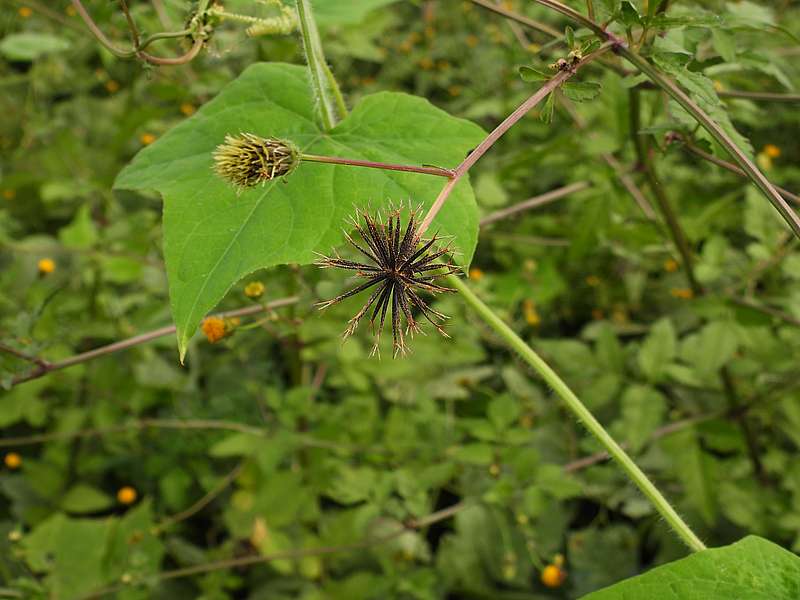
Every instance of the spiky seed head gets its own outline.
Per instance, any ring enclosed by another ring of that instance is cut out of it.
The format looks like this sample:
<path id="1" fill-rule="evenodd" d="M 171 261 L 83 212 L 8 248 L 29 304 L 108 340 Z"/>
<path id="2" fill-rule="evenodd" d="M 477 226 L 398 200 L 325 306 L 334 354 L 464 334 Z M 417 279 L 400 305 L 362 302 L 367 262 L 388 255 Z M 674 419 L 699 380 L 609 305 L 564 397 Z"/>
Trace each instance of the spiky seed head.
<path id="1" fill-rule="evenodd" d="M 290 142 L 272 138 L 265 138 L 249 133 L 242 133 L 238 135 L 226 135 L 225 141 L 217 147 L 213 155 L 215 172 L 236 186 L 240 190 L 267 182 L 277 177 L 285 176 L 292 172 L 299 162 L 299 152 Z"/>
<path id="2" fill-rule="evenodd" d="M 377 353 L 379 338 L 388 314 L 392 331 L 394 356 L 406 353 L 405 335 L 420 332 L 420 325 L 414 315 L 414 310 L 444 336 L 448 337 L 441 324 L 448 317 L 429 306 L 421 295 L 455 291 L 436 283 L 437 278 L 458 272 L 459 268 L 447 262 L 440 263 L 436 261 L 452 251 L 450 247 L 436 248 L 437 237 L 427 240 L 422 238 L 417 226 L 417 210 L 411 210 L 406 227 L 402 227 L 401 210 L 392 209 L 385 220 L 361 211 L 362 224 L 357 217 L 353 219 L 352 226 L 362 239 L 358 242 L 347 232 L 345 237 L 352 247 L 367 260 L 363 262 L 341 258 L 336 252 L 332 257 L 323 256 L 315 263 L 324 268 L 338 268 L 353 271 L 362 283 L 335 298 L 318 304 L 319 308 L 327 308 L 363 291 L 371 290 L 367 301 L 349 322 L 344 334 L 345 339 L 353 334 L 362 319 L 372 310 L 369 320 L 376 338 L 372 353 Z M 406 323 L 405 332 L 402 326 L 402 320 Z"/>

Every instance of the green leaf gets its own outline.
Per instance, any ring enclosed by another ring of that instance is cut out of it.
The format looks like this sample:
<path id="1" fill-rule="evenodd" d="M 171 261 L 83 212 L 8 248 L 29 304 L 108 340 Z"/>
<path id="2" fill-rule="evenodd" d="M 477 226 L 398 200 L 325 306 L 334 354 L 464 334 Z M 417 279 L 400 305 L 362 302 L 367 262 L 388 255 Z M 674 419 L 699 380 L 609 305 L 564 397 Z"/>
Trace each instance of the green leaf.
<path id="1" fill-rule="evenodd" d="M 109 507 L 114 503 L 111 497 L 94 487 L 86 484 L 79 483 L 68 490 L 61 499 L 60 504 L 61 508 L 65 511 L 73 513 L 88 513 L 103 510 Z"/>
<path id="2" fill-rule="evenodd" d="M 639 385 L 631 385 L 625 392 L 622 398 L 622 421 L 624 428 L 624 435 L 634 453 L 642 449 L 655 429 L 661 424 L 667 409 L 667 402 L 663 395 L 652 387 Z"/>
<path id="3" fill-rule="evenodd" d="M 442 187 L 442 179 L 424 175 L 305 162 L 283 181 L 273 181 L 238 195 L 233 187 L 212 172 L 212 153 L 226 135 L 247 131 L 260 135 L 290 139 L 305 152 L 398 163 L 455 166 L 484 136 L 479 126 L 448 115 L 421 98 L 399 93 L 380 93 L 363 98 L 350 115 L 330 132 L 323 132 L 315 122 L 313 99 L 304 67 L 269 63 L 252 65 L 214 99 L 151 146 L 146 147 L 116 179 L 117 189 L 158 190 L 164 198 L 164 249 L 173 312 L 181 356 L 200 321 L 238 280 L 255 270 L 285 263 L 311 264 L 316 258 L 315 252 L 328 252 L 343 241 L 342 228 L 357 206 L 378 208 L 392 202 L 409 202 L 429 207 Z M 477 240 L 478 210 L 468 181 L 458 185 L 435 221 L 434 229 L 453 237 L 461 265 L 469 265 Z"/>
<path id="4" fill-rule="evenodd" d="M 84 249 L 89 248 L 95 244 L 98 238 L 98 233 L 90 214 L 89 205 L 83 205 L 78 210 L 72 222 L 67 226 L 60 230 L 59 235 L 60 240 L 68 247 Z"/>
<path id="5" fill-rule="evenodd" d="M 565 26 L 565 42 L 568 48 L 572 49 L 575 47 L 574 36 L 574 30 L 569 26 Z"/>
<path id="6" fill-rule="evenodd" d="M 25 32 L 8 35 L 0 41 L 0 52 L 5 58 L 15 61 L 33 61 L 42 56 L 53 53 L 62 52 L 70 48 L 70 42 L 63 38 L 43 33 Z"/>
<path id="7" fill-rule="evenodd" d="M 561 89 L 565 96 L 574 101 L 581 102 L 592 100 L 600 94 L 601 86 L 598 82 L 566 82 L 561 88 Z"/>
<path id="8" fill-rule="evenodd" d="M 636 8 L 628 1 L 624 0 L 621 4 L 620 10 L 621 20 L 626 27 L 630 27 L 641 24 L 641 18 Z"/>
<path id="9" fill-rule="evenodd" d="M 543 108 L 540 114 L 540 120 L 546 124 L 550 124 L 552 121 L 555 105 L 555 94 L 551 92 L 548 96 Z"/>
<path id="10" fill-rule="evenodd" d="M 794 600 L 800 597 L 800 558 L 770 541 L 754 536 L 749 536 L 729 546 L 697 552 L 688 557 L 656 568 L 643 575 L 632 578 L 600 591 L 584 596 L 582 600 L 641 600 L 650 598 L 664 600 Z"/>
<path id="11" fill-rule="evenodd" d="M 360 0 L 344 2 L 340 0 L 312 0 L 312 4 L 315 18 L 321 26 L 334 25 L 354 24 L 363 20 L 369 12 L 390 4 L 397 0 Z"/>
<path id="12" fill-rule="evenodd" d="M 491 421 L 498 430 L 504 430 L 518 418 L 520 413 L 520 408 L 518 402 L 511 396 L 507 394 L 503 394 L 498 396 L 490 402 L 488 409 L 488 416 Z"/>
<path id="13" fill-rule="evenodd" d="M 548 80 L 553 76 L 551 75 L 529 66 L 525 65 L 519 67 L 518 71 L 521 78 L 524 82 L 534 83 Z"/>
<path id="14" fill-rule="evenodd" d="M 660 320 L 653 326 L 638 355 L 638 360 L 641 370 L 649 380 L 655 382 L 660 380 L 667 365 L 674 359 L 676 352 L 676 335 L 671 322 L 667 317 Z"/>

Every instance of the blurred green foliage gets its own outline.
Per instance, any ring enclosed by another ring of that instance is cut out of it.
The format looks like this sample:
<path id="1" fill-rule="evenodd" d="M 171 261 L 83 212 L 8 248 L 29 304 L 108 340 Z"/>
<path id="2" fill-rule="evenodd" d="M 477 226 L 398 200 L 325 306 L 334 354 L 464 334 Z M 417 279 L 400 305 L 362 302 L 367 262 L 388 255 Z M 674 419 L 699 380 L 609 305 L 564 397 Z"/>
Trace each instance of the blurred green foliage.
<path id="1" fill-rule="evenodd" d="M 37 364 L 0 351 L 0 422 L 4 460 L 0 476 L 0 591 L 10 597 L 74 599 L 104 589 L 113 598 L 342 598 L 575 598 L 686 554 L 646 502 L 536 378 L 453 295 L 437 299 L 452 339 L 420 335 L 404 359 L 370 359 L 367 331 L 341 344 L 340 335 L 359 300 L 319 313 L 312 303 L 344 291 L 349 283 L 334 273 L 290 265 L 251 274 L 229 291 L 219 311 L 297 295 L 297 304 L 243 319 L 234 333 L 212 346 L 200 333 L 191 341 L 186 366 L 180 366 L 172 334 L 13 386 Z M 579 105 L 558 99 L 549 125 L 536 111 L 507 134 L 470 173 L 482 215 L 570 183 L 589 182 L 586 190 L 482 229 L 469 278 L 476 291 L 545 357 L 653 478 L 710 546 L 724 545 L 753 533 L 800 552 L 800 390 L 796 371 L 800 340 L 800 263 L 793 238 L 769 204 L 746 181 L 687 152 L 668 132 L 694 133 L 684 114 L 654 90 L 641 89 L 641 131 L 631 132 L 629 89 L 641 81 L 595 63 L 578 78 L 602 84 L 599 97 Z M 161 204 L 158 195 L 111 191 L 113 180 L 134 155 L 192 114 L 255 61 L 303 63 L 295 35 L 245 36 L 243 23 L 222 21 L 198 59 L 179 67 L 151 67 L 114 57 L 98 45 L 66 2 L 14 2 L 0 5 L 0 341 L 7 348 L 53 362 L 172 322 L 161 248 Z M 393 3 L 350 15 L 319 9 L 325 50 L 350 106 L 376 91 L 404 91 L 490 130 L 537 87 L 518 76 L 521 64 L 544 72 L 570 49 L 463 0 Z M 656 50 L 685 58 L 671 66 L 698 89 L 791 92 L 800 80 L 797 57 L 798 2 L 673 1 Z M 723 96 L 721 105 L 772 182 L 800 190 L 797 105 Z M 694 294 L 665 225 L 645 217 L 604 157 L 610 153 L 654 204 L 634 154 L 635 135 L 647 137 L 662 183 L 691 245 L 702 295 Z M 127 43 L 127 24 L 116 3 L 94 0 L 84 3 L 104 32 L 121 46 Z M 131 3 L 134 17 L 145 34 L 165 30 L 150 3 Z M 516 1 L 509 7 L 561 30 L 567 22 L 533 3 Z M 567 578 L 557 589 L 543 585 L 539 573 L 563 553 Z M 169 30 L 186 21 L 189 2 L 164 1 Z M 155 41 L 150 51 L 171 57 L 187 50 L 184 41 Z M 244 284 L 258 280 L 267 286 L 262 300 L 245 297 Z M 248 14 L 271 8 L 238 0 L 225 8 Z M 453 514 L 424 527 L 426 517 L 451 508 Z M 720 151 L 699 133 L 695 143 L 715 155 Z M 632 2 L 640 20 L 645 2 Z M 598 12 L 616 3 L 595 1 Z"/>

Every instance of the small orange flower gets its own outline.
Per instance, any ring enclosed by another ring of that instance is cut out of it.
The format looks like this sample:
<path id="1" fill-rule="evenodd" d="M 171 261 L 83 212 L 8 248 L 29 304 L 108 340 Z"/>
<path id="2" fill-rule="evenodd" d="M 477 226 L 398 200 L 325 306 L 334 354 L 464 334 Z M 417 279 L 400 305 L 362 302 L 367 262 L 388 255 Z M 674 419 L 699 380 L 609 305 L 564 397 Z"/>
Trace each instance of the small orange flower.
<path id="1" fill-rule="evenodd" d="M 423 57 L 419 62 L 419 66 L 424 70 L 430 70 L 434 67 L 434 63 L 431 59 L 427 57 Z"/>
<path id="2" fill-rule="evenodd" d="M 112 94 L 116 92 L 120 89 L 120 87 L 119 83 L 114 80 L 110 80 L 105 83 L 105 87 L 108 92 Z"/>
<path id="3" fill-rule="evenodd" d="M 567 573 L 555 564 L 549 564 L 542 570 L 540 578 L 541 582 L 548 588 L 558 588 L 563 584 L 567 577 Z"/>
<path id="4" fill-rule="evenodd" d="M 663 266 L 664 270 L 671 273 L 677 271 L 679 267 L 678 263 L 674 259 L 670 258 L 664 261 Z"/>
<path id="5" fill-rule="evenodd" d="M 484 276 L 484 272 L 478 267 L 474 267 L 469 270 L 469 278 L 475 280 L 476 282 L 481 280 Z"/>
<path id="6" fill-rule="evenodd" d="M 449 87 L 448 88 L 448 92 L 451 96 L 456 97 L 460 96 L 463 90 L 462 86 L 458 85 L 454 85 Z"/>
<path id="7" fill-rule="evenodd" d="M 77 12 L 73 6 L 72 5 L 68 5 L 65 9 L 65 11 L 68 16 L 72 17 L 76 16 Z"/>
<path id="8" fill-rule="evenodd" d="M 5 200 L 12 200 L 16 195 L 16 191 L 13 189 L 5 189 L 2 191 L 2 195 Z"/>
<path id="9" fill-rule="evenodd" d="M 244 289 L 244 294 L 249 298 L 253 299 L 257 299 L 261 297 L 265 292 L 265 288 L 264 284 L 258 281 L 254 281 L 247 284 Z"/>
<path id="10" fill-rule="evenodd" d="M 22 458 L 19 454 L 14 452 L 10 452 L 4 456 L 4 463 L 8 468 L 13 470 L 17 469 L 21 466 L 22 462 Z"/>
<path id="11" fill-rule="evenodd" d="M 763 151 L 768 157 L 773 158 L 777 158 L 781 156 L 781 149 L 777 146 L 773 144 L 768 144 L 764 146 Z"/>
<path id="12" fill-rule="evenodd" d="M 468 47 L 472 48 L 476 47 L 479 43 L 479 39 L 476 35 L 472 34 L 471 34 L 466 37 L 466 43 Z"/>
<path id="13" fill-rule="evenodd" d="M 22 18 L 29 18 L 33 13 L 32 9 L 26 6 L 23 6 L 19 8 L 18 13 Z"/>
<path id="14" fill-rule="evenodd" d="M 156 136 L 150 133 L 145 133 L 140 136 L 140 142 L 144 145 L 149 145 L 153 143 L 156 139 Z"/>
<path id="15" fill-rule="evenodd" d="M 201 328 L 210 343 L 215 343 L 224 338 L 227 332 L 225 321 L 219 317 L 207 317 L 202 323 Z"/>
<path id="16" fill-rule="evenodd" d="M 526 322 L 530 325 L 535 327 L 541 324 L 541 320 L 540 315 L 539 315 L 534 303 L 532 300 L 526 299 L 523 303 L 523 312 Z"/>
<path id="17" fill-rule="evenodd" d="M 673 297 L 686 300 L 691 299 L 695 296 L 692 290 L 688 288 L 674 288 L 670 290 L 670 293 Z"/>
<path id="18" fill-rule="evenodd" d="M 185 102 L 180 105 L 180 112 L 186 116 L 191 116 L 196 110 L 193 104 Z"/>
<path id="19" fill-rule="evenodd" d="M 50 258 L 41 258 L 37 264 L 38 270 L 41 275 L 46 275 L 50 274 L 54 272 L 56 268 L 56 264 L 54 260 Z"/>
<path id="20" fill-rule="evenodd" d="M 117 498 L 118 502 L 122 504 L 127 505 L 133 504 L 136 500 L 138 496 L 137 492 L 134 487 L 128 486 L 124 486 L 118 490 L 117 494 Z"/>

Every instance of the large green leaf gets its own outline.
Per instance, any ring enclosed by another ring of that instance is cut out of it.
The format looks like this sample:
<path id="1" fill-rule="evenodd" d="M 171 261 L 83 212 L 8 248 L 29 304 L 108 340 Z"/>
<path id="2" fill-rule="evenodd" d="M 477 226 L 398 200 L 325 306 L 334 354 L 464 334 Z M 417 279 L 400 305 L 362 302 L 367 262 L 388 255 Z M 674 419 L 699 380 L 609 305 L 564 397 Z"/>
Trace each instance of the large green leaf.
<path id="1" fill-rule="evenodd" d="M 642 600 L 647 599 L 676 600 L 795 600 L 800 597 L 800 557 L 758 536 L 749 536 L 729 546 L 698 552 L 686 558 L 656 568 L 643 575 L 629 579 L 603 590 L 584 596 L 582 600 Z"/>
<path id="2" fill-rule="evenodd" d="M 342 228 L 356 206 L 377 208 L 392 203 L 412 201 L 429 207 L 443 185 L 442 177 L 305 162 L 284 180 L 271 182 L 238 195 L 232 186 L 212 172 L 212 152 L 227 134 L 246 132 L 291 140 L 306 152 L 398 163 L 455 166 L 484 135 L 479 126 L 450 116 L 421 98 L 399 93 L 379 93 L 365 97 L 345 120 L 328 133 L 318 127 L 305 68 L 289 64 L 254 64 L 193 116 L 143 151 L 119 174 L 116 188 L 159 191 L 164 199 L 164 248 L 172 306 L 181 355 L 200 320 L 240 278 L 258 269 L 286 263 L 310 264 L 315 258 L 314 252 L 328 252 L 343 241 Z M 477 240 L 477 208 L 469 182 L 459 184 L 435 221 L 433 229 L 453 237 L 460 264 L 469 265 Z"/>

